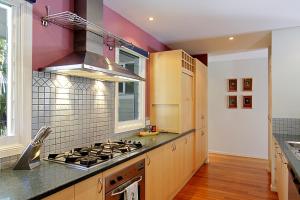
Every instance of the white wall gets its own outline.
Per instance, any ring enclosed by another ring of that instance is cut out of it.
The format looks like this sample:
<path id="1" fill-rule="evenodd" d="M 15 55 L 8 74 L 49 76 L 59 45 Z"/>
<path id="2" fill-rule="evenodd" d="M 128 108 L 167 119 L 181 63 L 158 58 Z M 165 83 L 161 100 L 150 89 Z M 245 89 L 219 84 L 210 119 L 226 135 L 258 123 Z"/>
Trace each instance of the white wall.
<path id="1" fill-rule="evenodd" d="M 300 38 L 300 27 L 296 28 L 281 30 L 273 31 L 272 34 L 272 102 L 273 106 L 272 109 L 272 113 L 273 117 L 278 118 L 300 118 L 300 108 L 299 104 L 300 100 Z"/>
<path id="2" fill-rule="evenodd" d="M 268 159 L 268 123 L 267 119 L 268 113 L 268 67 L 267 50 L 264 50 L 257 55 L 256 52 L 248 52 L 225 56 L 210 57 L 208 67 L 208 95 L 209 101 L 208 105 L 209 151 L 244 156 L 263 158 Z M 247 77 L 253 77 L 253 92 L 241 92 L 242 83 L 241 79 Z M 238 93 L 227 93 L 227 78 L 238 78 Z M 229 94 L 237 94 L 238 98 L 238 109 L 227 109 L 227 101 L 226 96 Z M 253 98 L 253 109 L 242 109 L 242 94 L 252 94 Z M 234 60 L 235 58 L 243 60 Z M 252 54 L 256 56 L 251 56 Z"/>

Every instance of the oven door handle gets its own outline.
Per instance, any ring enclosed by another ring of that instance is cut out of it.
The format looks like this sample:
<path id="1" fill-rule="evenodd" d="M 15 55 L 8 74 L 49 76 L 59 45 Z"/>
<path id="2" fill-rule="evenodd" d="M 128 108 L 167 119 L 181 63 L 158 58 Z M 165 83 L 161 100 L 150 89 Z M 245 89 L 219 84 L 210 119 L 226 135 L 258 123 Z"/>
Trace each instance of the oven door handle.
<path id="1" fill-rule="evenodd" d="M 135 182 L 139 182 L 144 178 L 142 176 L 138 176 L 140 177 L 135 181 L 130 181 L 129 180 L 130 184 L 126 185 L 125 189 L 124 189 L 120 191 L 117 191 L 121 188 L 124 187 L 124 184 L 118 187 L 111 192 L 111 196 L 113 196 L 121 194 L 125 192 L 127 187 L 133 183 Z"/>

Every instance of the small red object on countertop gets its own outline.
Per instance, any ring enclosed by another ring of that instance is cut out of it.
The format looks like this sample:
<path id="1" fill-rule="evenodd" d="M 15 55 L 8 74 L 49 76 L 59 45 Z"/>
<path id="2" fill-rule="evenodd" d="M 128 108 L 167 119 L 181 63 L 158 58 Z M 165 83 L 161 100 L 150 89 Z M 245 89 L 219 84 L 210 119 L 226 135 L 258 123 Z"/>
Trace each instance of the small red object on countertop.
<path id="1" fill-rule="evenodd" d="M 151 127 L 151 132 L 156 132 L 156 127 L 157 126 L 153 125 Z"/>

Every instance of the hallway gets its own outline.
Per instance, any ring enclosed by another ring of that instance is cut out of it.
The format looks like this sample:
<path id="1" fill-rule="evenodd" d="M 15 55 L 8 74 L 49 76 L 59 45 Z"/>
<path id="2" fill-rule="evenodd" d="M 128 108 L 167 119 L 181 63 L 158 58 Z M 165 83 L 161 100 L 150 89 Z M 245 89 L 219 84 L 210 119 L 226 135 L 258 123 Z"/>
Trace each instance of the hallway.
<path id="1" fill-rule="evenodd" d="M 277 194 L 270 191 L 270 176 L 267 171 L 268 163 L 266 160 L 221 155 L 217 154 L 209 154 L 209 164 L 204 166 L 196 172 L 196 173 L 186 185 L 178 194 L 175 198 L 175 200 L 223 200 L 221 199 L 230 200 L 277 200 Z"/>

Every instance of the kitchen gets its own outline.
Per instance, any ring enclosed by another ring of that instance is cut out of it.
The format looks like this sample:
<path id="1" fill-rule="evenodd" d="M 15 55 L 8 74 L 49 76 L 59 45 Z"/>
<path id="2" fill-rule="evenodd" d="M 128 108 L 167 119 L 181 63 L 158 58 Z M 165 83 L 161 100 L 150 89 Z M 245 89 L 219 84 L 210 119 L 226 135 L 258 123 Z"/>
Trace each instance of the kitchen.
<path id="1" fill-rule="evenodd" d="M 0 0 L 1 27 L 0 36 L 1 40 L 0 59 L 2 77 L 1 86 L 2 107 L 1 111 L 0 164 L 0 199 L 160 199 L 295 199 L 299 198 L 297 181 L 300 168 L 297 151 L 299 147 L 299 109 L 293 105 L 299 100 L 296 91 L 299 42 L 299 31 L 297 20 L 271 26 L 253 33 L 249 30 L 206 36 L 199 42 L 193 41 L 193 34 L 201 35 L 202 31 L 191 31 L 189 41 L 180 42 L 181 35 L 171 31 L 174 26 L 170 26 L 170 32 L 160 33 L 157 24 L 170 22 L 148 11 L 159 3 L 165 10 L 167 2 L 152 2 L 138 4 L 141 10 L 145 9 L 149 12 L 129 11 L 125 1 L 77 0 L 52 1 L 48 0 Z M 227 79 L 236 79 L 237 92 L 227 91 Z M 240 91 L 244 80 L 251 77 L 251 91 Z M 227 106 L 227 96 L 235 96 L 239 101 L 233 99 L 236 108 Z M 243 170 L 252 164 L 259 167 L 248 175 Z M 249 179 L 248 185 L 241 182 L 254 177 L 262 181 L 258 187 L 253 186 L 258 183 Z M 244 96 L 251 99 L 251 105 L 240 105 Z M 176 42 L 163 44 L 170 35 Z M 233 188 L 240 184 L 242 194 Z M 227 59 L 226 68 L 219 64 Z M 221 124 L 221 115 L 228 123 Z M 237 162 L 244 168 L 235 169 Z M 138 16 L 146 14 L 142 22 Z M 217 184 L 228 185 L 228 189 Z M 217 168 L 223 168 L 221 175 Z M 251 115 L 251 119 L 244 116 Z"/>

